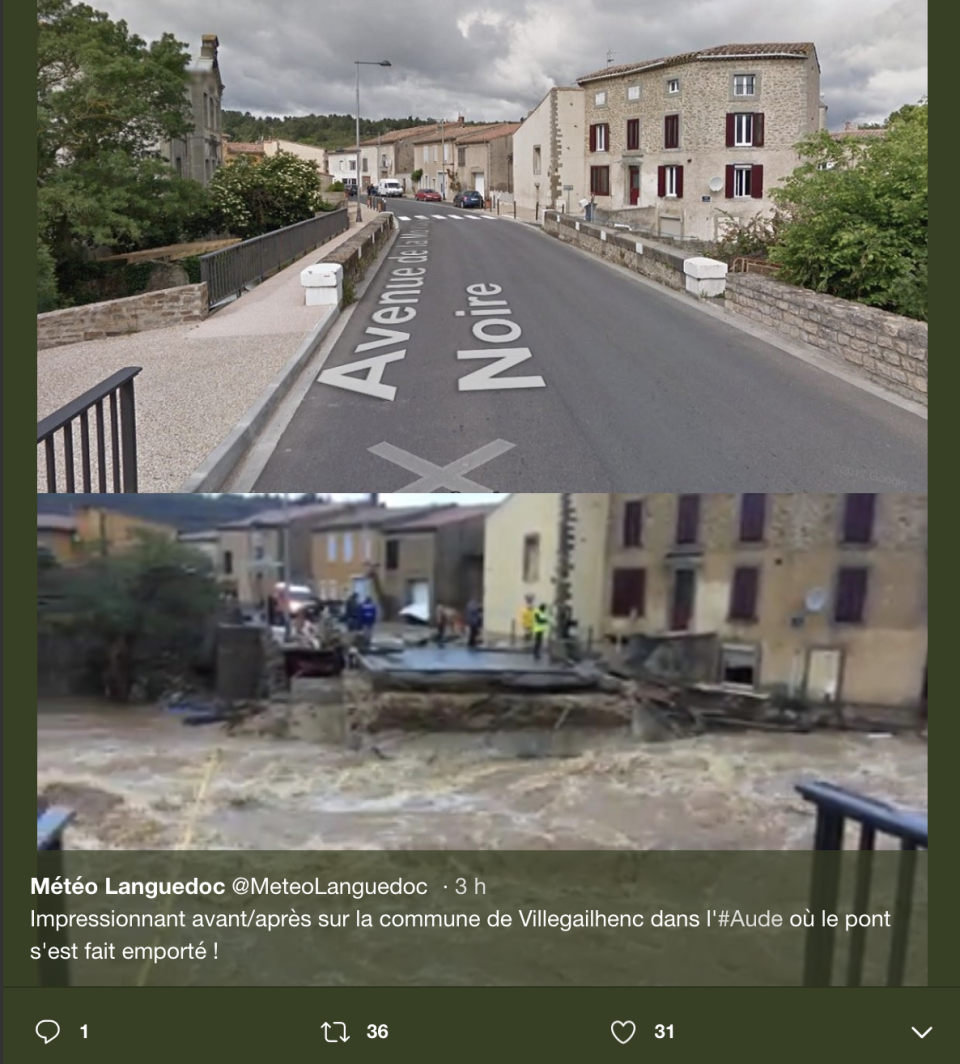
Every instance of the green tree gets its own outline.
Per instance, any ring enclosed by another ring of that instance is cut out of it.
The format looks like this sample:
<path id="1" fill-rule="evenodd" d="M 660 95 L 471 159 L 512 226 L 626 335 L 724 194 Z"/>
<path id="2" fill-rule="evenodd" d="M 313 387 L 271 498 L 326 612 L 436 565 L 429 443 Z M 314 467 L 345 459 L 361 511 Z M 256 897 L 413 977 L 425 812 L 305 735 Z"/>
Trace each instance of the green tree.
<path id="1" fill-rule="evenodd" d="M 56 274 L 54 260 L 49 248 L 38 236 L 37 241 L 37 314 L 55 309 L 59 306 Z"/>
<path id="2" fill-rule="evenodd" d="M 159 228 L 167 233 L 196 207 L 195 183 L 181 180 L 158 155 L 157 146 L 164 139 L 185 135 L 191 126 L 187 98 L 186 46 L 168 33 L 150 44 L 129 32 L 125 21 L 115 21 L 86 5 L 67 0 L 38 0 L 37 149 L 38 233 L 58 263 L 84 246 L 104 244 L 125 249 L 138 245 Z"/>
<path id="3" fill-rule="evenodd" d="M 106 695 L 120 702 L 129 701 L 134 685 L 140 683 L 153 696 L 168 682 L 189 672 L 198 662 L 198 649 L 219 606 L 219 593 L 209 563 L 203 554 L 159 535 L 143 534 L 138 542 L 120 552 L 90 559 L 65 583 L 61 614 L 69 617 L 68 628 L 87 646 L 90 662 Z"/>
<path id="4" fill-rule="evenodd" d="M 242 156 L 232 163 L 217 170 L 210 184 L 211 199 L 224 227 L 237 236 L 249 238 L 308 219 L 327 206 L 322 196 L 320 175 L 316 163 L 281 151 L 258 162 Z"/>
<path id="5" fill-rule="evenodd" d="M 824 131 L 808 138 L 798 147 L 805 162 L 771 195 L 783 215 L 784 222 L 769 258 L 782 266 L 780 275 L 785 281 L 922 320 L 927 318 L 928 111 L 925 98 L 917 105 L 907 105 L 889 117 L 884 135 L 865 139 L 851 137 L 835 139 Z"/>

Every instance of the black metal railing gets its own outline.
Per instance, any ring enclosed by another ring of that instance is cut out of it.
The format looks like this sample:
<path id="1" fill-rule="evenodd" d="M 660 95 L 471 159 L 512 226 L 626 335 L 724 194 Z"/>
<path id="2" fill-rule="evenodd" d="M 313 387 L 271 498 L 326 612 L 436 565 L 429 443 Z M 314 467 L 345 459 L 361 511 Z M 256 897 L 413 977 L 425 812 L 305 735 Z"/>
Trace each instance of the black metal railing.
<path id="1" fill-rule="evenodd" d="M 212 307 L 241 295 L 247 286 L 256 284 L 349 228 L 348 212 L 345 206 L 337 210 L 320 214 L 312 218 L 207 254 L 200 257 L 201 279 L 208 285 L 208 304 Z"/>
<path id="2" fill-rule="evenodd" d="M 817 807 L 810 910 L 817 918 L 823 912 L 836 913 L 840 889 L 841 861 L 837 851 L 843 850 L 847 821 L 860 825 L 859 851 L 852 912 L 859 915 L 867 913 L 871 889 L 877 834 L 884 834 L 899 840 L 901 853 L 892 921 L 892 943 L 887 969 L 887 987 L 903 986 L 917 866 L 917 852 L 928 849 L 928 819 L 925 814 L 905 811 L 885 803 L 824 782 L 798 785 L 798 792 Z M 834 963 L 835 928 L 816 925 L 808 931 L 803 985 L 813 987 L 831 987 Z M 846 986 L 856 987 L 862 984 L 867 928 L 858 925 L 850 933 Z"/>
<path id="3" fill-rule="evenodd" d="M 64 948 L 68 944 L 65 924 L 66 894 L 41 894 L 37 914 L 40 918 L 37 934 L 37 944 L 40 949 L 40 959 L 38 963 L 38 985 L 45 987 L 63 987 L 69 985 L 69 965 Z M 63 833 L 75 815 L 71 810 L 61 807 L 48 807 L 38 800 L 37 827 L 37 854 L 43 854 L 39 870 L 41 876 L 53 878 L 63 875 Z"/>
<path id="4" fill-rule="evenodd" d="M 44 445 L 45 474 L 48 493 L 58 493 L 57 432 L 63 455 L 63 478 L 66 493 L 75 493 L 77 480 L 74 424 L 80 422 L 80 491 L 137 493 L 138 489 L 134 379 L 141 371 L 141 367 L 128 367 L 119 371 L 39 422 L 37 426 L 37 445 Z M 95 440 L 91 441 L 90 410 L 95 414 Z M 93 445 L 95 449 L 97 488 L 93 487 Z"/>

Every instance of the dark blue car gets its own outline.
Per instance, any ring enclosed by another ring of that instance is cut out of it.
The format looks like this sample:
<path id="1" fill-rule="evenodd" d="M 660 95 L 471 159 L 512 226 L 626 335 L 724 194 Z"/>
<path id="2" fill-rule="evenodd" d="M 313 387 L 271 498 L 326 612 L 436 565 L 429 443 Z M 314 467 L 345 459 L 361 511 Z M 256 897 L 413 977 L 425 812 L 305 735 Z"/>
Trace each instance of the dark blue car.
<path id="1" fill-rule="evenodd" d="M 475 207 L 478 208 L 484 208 L 484 197 L 480 192 L 473 190 L 459 192 L 455 195 L 453 203 L 454 207 L 469 208 Z"/>

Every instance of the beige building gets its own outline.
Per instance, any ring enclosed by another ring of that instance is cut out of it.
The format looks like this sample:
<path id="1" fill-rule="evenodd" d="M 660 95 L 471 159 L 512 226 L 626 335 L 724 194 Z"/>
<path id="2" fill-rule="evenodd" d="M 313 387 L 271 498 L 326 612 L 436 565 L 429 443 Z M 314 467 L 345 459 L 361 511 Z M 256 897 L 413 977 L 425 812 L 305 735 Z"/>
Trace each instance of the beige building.
<path id="1" fill-rule="evenodd" d="M 637 636 L 676 638 L 711 636 L 715 638 L 714 681 L 760 690 L 777 690 L 819 702 L 904 708 L 916 707 L 925 696 L 927 645 L 927 495 L 904 494 L 751 494 L 575 496 L 573 610 L 581 636 L 618 642 Z M 559 532 L 558 495 L 514 495 L 487 522 L 487 625 L 510 621 L 526 587 L 549 603 L 554 600 L 551 578 Z M 524 569 L 537 536 L 540 550 L 538 579 L 526 580 Z"/>
<path id="2" fill-rule="evenodd" d="M 488 198 L 492 192 L 513 193 L 513 164 L 514 160 L 513 141 L 514 134 L 520 127 L 520 123 L 500 123 L 478 131 L 465 132 L 455 139 L 457 157 L 454 164 L 460 190 L 474 190 Z"/>
<path id="3" fill-rule="evenodd" d="M 743 221 L 773 209 L 768 192 L 800 164 L 795 146 L 801 138 L 821 128 L 820 69 L 814 44 L 808 43 L 728 45 L 657 59 L 603 68 L 577 80 L 585 92 L 586 189 L 600 209 L 616 212 L 617 219 L 658 235 L 714 240 L 728 215 Z"/>
<path id="4" fill-rule="evenodd" d="M 293 155 L 298 158 L 316 163 L 318 169 L 321 174 L 327 173 L 327 150 L 316 146 L 301 144 L 280 139 L 264 140 L 262 147 L 265 155 L 269 158 L 282 152 Z"/>
<path id="5" fill-rule="evenodd" d="M 76 519 L 69 515 L 37 513 L 37 540 L 38 556 L 42 556 L 59 564 L 68 564 L 78 559 L 82 554 L 78 540 Z"/>
<path id="6" fill-rule="evenodd" d="M 553 87 L 513 134 L 513 188 L 515 200 L 519 206 L 532 209 L 539 203 L 540 207 L 579 212 L 578 202 L 586 196 L 585 174 L 584 89 L 573 87 Z"/>
<path id="7" fill-rule="evenodd" d="M 201 53 L 187 68 L 189 77 L 187 91 L 194 125 L 186 137 L 165 141 L 159 145 L 160 155 L 183 177 L 208 185 L 215 171 L 224 161 L 222 130 L 221 103 L 224 90 L 218 63 L 218 36 L 210 34 L 202 36 Z"/>

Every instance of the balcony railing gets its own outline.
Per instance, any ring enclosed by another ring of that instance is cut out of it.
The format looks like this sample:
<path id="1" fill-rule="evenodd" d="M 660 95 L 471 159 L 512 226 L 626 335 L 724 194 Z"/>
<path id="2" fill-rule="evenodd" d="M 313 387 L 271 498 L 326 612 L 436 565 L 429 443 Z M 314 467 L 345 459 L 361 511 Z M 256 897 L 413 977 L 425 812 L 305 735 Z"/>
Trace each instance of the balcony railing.
<path id="1" fill-rule="evenodd" d="M 928 817 L 924 814 L 909 812 L 827 783 L 815 782 L 798 786 L 799 794 L 817 806 L 817 813 L 810 909 L 813 914 L 836 913 L 840 889 L 841 861 L 836 852 L 843 850 L 847 820 L 860 825 L 859 851 L 853 906 L 853 913 L 862 914 L 868 912 L 877 835 L 884 834 L 899 840 L 901 853 L 892 921 L 892 943 L 887 969 L 887 987 L 903 986 L 917 866 L 917 851 L 928 849 Z M 836 932 L 834 928 L 815 926 L 808 932 L 804 977 L 804 986 L 823 987 L 832 986 Z M 859 926 L 851 931 L 846 986 L 856 987 L 862 984 L 867 929 Z"/>
<path id="2" fill-rule="evenodd" d="M 239 297 L 248 287 L 256 284 L 349 228 L 348 210 L 342 209 L 323 213 L 309 219 L 207 254 L 200 257 L 201 279 L 208 285 L 208 303 L 212 307 Z"/>
<path id="3" fill-rule="evenodd" d="M 137 493 L 138 489 L 134 379 L 141 371 L 141 367 L 128 367 L 119 371 L 39 422 L 37 426 L 37 445 L 43 444 L 47 492 L 56 493 L 61 490 L 57 459 L 58 431 L 63 457 L 62 483 L 67 494 L 77 491 L 77 479 L 74 424 L 80 422 L 80 491 Z M 95 440 L 91 441 L 90 410 L 95 414 Z M 94 489 L 93 446 L 95 446 L 96 485 Z"/>

